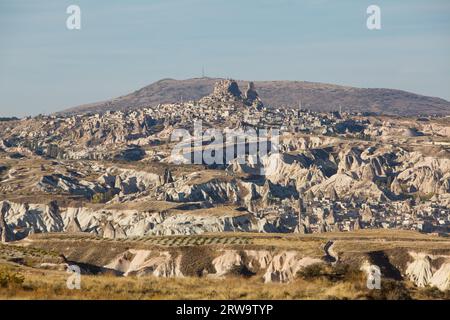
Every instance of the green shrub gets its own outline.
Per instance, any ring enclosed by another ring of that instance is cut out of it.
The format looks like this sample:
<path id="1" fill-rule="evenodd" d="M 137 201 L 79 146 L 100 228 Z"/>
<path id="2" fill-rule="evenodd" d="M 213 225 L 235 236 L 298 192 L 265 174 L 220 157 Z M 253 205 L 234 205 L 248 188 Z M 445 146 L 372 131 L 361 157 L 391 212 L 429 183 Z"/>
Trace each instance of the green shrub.
<path id="1" fill-rule="evenodd" d="M 300 277 L 306 280 L 314 279 L 320 277 L 321 277 L 325 274 L 324 265 L 321 263 L 316 263 L 305 267 L 300 270 L 298 274 Z"/>
<path id="2" fill-rule="evenodd" d="M 427 299 L 438 300 L 450 300 L 450 290 L 444 291 L 440 291 L 438 288 L 434 287 L 428 287 L 421 289 L 423 293 L 426 297 Z"/>
<path id="3" fill-rule="evenodd" d="M 360 277 L 361 273 L 361 271 L 353 266 L 345 263 L 338 263 L 331 267 L 331 269 L 327 275 L 330 281 L 354 281 Z"/>
<path id="4" fill-rule="evenodd" d="M 103 203 L 105 203 L 109 201 L 113 198 L 115 194 L 112 190 L 109 190 L 104 193 L 97 193 L 92 196 L 92 203 L 98 204 Z"/>
<path id="5" fill-rule="evenodd" d="M 384 279 L 381 283 L 381 290 L 371 290 L 366 298 L 372 299 L 379 300 L 408 300 L 412 299 L 409 290 L 405 286 L 403 282 L 389 279 Z"/>
<path id="6" fill-rule="evenodd" d="M 18 273 L 5 269 L 0 269 L 0 286 L 1 288 L 14 287 L 20 286 L 23 284 L 24 280 L 24 276 Z"/>
<path id="7" fill-rule="evenodd" d="M 332 266 L 321 263 L 316 263 L 303 268 L 299 271 L 298 276 L 306 280 L 310 280 L 321 277 L 333 282 L 344 281 L 353 281 L 356 279 L 358 279 L 361 272 L 348 264 L 344 263 L 338 263 Z"/>

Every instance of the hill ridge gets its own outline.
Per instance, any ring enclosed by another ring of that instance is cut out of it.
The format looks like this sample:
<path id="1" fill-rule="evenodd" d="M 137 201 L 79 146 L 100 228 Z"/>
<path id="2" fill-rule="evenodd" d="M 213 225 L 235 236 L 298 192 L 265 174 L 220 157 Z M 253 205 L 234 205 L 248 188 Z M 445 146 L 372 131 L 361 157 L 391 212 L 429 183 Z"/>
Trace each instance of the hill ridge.
<path id="1" fill-rule="evenodd" d="M 421 95 L 402 90 L 383 88 L 361 88 L 344 85 L 296 80 L 266 80 L 258 81 L 236 80 L 241 89 L 246 87 L 249 82 L 253 82 L 256 90 L 266 106 L 279 107 L 290 105 L 296 105 L 301 100 L 303 105 L 314 111 L 329 111 L 338 110 L 340 105 L 345 111 L 358 112 L 371 112 L 389 115 L 404 115 L 411 116 L 436 114 L 441 115 L 450 115 L 450 102 L 440 98 Z M 143 87 L 131 93 L 107 100 L 81 105 L 58 112 L 56 114 L 71 114 L 93 112 L 104 112 L 108 110 L 123 110 L 134 109 L 164 103 L 174 103 L 182 101 L 197 100 L 211 93 L 216 82 L 225 78 L 202 77 L 179 80 L 171 78 L 165 78 Z"/>

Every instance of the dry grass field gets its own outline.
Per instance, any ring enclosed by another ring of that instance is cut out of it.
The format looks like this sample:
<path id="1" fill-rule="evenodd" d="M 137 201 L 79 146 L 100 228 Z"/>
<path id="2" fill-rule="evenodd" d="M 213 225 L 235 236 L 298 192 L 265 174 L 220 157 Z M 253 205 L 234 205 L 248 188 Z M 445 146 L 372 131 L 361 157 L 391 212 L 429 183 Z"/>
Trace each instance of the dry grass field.
<path id="1" fill-rule="evenodd" d="M 404 264 L 408 250 L 424 249 L 448 254 L 450 247 L 450 239 L 405 231 L 379 230 L 306 235 L 227 233 L 186 236 L 159 236 L 117 240 L 104 239 L 88 234 L 34 234 L 24 241 L 0 246 L 0 299 L 226 299 L 430 299 L 450 299 L 450 293 L 431 288 L 418 288 L 406 280 L 383 279 L 382 290 L 367 290 L 365 274 L 354 266 L 353 262 L 372 252 L 386 252 L 396 265 Z M 225 248 L 240 250 L 246 249 L 287 250 L 296 250 L 309 257 L 323 257 L 323 245 L 331 239 L 335 242 L 335 248 L 344 263 L 336 265 L 313 265 L 301 270 L 293 282 L 285 283 L 264 283 L 261 272 L 248 277 L 238 273 L 227 275 L 225 279 L 207 276 L 195 276 L 197 267 L 210 268 L 210 262 L 215 253 Z M 129 248 L 169 251 L 174 254 L 183 253 L 182 270 L 186 277 L 176 278 L 161 278 L 150 276 L 119 276 L 111 272 L 95 274 L 82 274 L 81 279 L 81 289 L 69 290 L 66 285 L 69 274 L 59 268 L 44 268 L 40 263 L 45 262 L 56 265 L 63 261 L 62 253 L 73 261 L 88 263 L 93 266 L 104 266 L 108 261 Z M 381 258 L 375 254 L 374 259 Z"/>
<path id="2" fill-rule="evenodd" d="M 264 284 L 260 279 L 254 278 L 228 277 L 224 279 L 214 279 L 193 277 L 179 278 L 133 277 L 118 277 L 111 275 L 89 276 L 85 275 L 81 276 L 81 289 L 68 289 L 66 285 L 68 274 L 61 271 L 38 271 L 27 268 L 9 268 L 9 272 L 23 278 L 23 282 L 11 283 L 0 287 L 0 299 L 129 299 L 218 299 L 223 300 L 250 299 L 382 299 L 450 299 L 450 292 L 443 293 L 433 289 L 418 289 L 409 284 L 390 281 L 384 282 L 384 290 L 370 290 L 366 288 L 365 279 L 362 273 L 356 273 L 344 280 L 328 278 L 326 274 L 306 279 L 299 278 L 289 284 Z M 6 269 L 0 269 L 0 275 Z"/>

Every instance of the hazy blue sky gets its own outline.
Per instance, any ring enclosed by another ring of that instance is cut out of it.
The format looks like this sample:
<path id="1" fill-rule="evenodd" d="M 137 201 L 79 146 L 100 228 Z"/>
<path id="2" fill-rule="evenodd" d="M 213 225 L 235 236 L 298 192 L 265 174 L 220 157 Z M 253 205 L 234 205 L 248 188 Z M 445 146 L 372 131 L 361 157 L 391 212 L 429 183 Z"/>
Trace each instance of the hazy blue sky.
<path id="1" fill-rule="evenodd" d="M 208 77 L 229 77 L 247 80 L 305 80 L 368 87 L 396 88 L 444 98 L 450 100 L 450 1 L 446 0 L 227 0 L 130 0 L 126 1 L 60 0 L 0 0 L 0 116 L 23 115 L 53 112 L 64 108 L 114 97 L 128 93 L 162 78 L 182 79 L 201 76 L 202 65 Z M 378 4 L 382 10 L 382 31 L 369 31 L 366 27 L 366 9 L 371 4 Z M 82 29 L 77 31 L 66 30 L 66 7 L 71 4 L 80 5 L 82 12 Z"/>

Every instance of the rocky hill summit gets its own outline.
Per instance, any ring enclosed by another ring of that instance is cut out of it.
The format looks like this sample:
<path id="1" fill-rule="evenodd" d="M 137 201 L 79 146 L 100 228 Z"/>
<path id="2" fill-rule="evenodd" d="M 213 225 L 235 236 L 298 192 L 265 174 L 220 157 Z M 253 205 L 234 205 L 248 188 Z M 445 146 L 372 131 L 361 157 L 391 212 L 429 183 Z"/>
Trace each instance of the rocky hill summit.
<path id="1" fill-rule="evenodd" d="M 216 83 L 213 90 L 211 94 L 200 99 L 199 103 L 222 102 L 234 102 L 243 101 L 242 94 L 236 81 L 229 79 L 221 80 Z"/>
<path id="2" fill-rule="evenodd" d="M 213 91 L 210 95 L 204 97 L 198 102 L 205 104 L 216 103 L 239 102 L 243 103 L 247 106 L 254 106 L 260 109 L 263 105 L 263 104 L 256 90 L 253 82 L 249 82 L 247 85 L 247 89 L 243 95 L 238 84 L 235 80 L 229 79 L 218 81 L 215 85 Z"/>
<path id="3" fill-rule="evenodd" d="M 242 94 L 236 81 L 232 80 L 223 80 L 216 83 L 213 92 L 211 96 L 223 101 L 232 100 L 238 100 L 242 99 Z"/>

